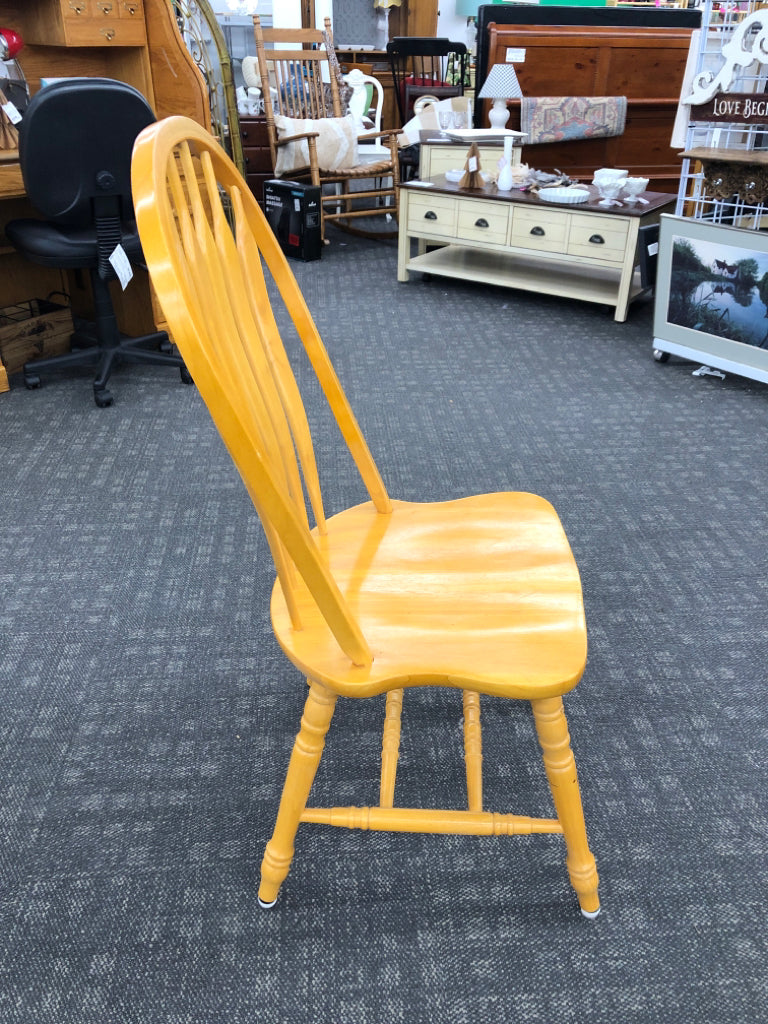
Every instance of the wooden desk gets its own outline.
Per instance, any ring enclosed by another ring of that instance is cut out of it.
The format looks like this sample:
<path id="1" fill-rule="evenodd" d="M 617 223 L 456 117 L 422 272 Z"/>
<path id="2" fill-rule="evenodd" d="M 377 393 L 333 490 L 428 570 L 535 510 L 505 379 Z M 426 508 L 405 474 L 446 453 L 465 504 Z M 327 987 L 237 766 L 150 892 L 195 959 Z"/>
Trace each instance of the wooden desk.
<path id="1" fill-rule="evenodd" d="M 0 0 L 0 24 L 19 32 L 25 44 L 18 58 L 33 94 L 39 89 L 41 77 L 106 77 L 123 81 L 136 87 L 147 98 L 159 119 L 174 113 L 184 114 L 211 128 L 206 85 L 180 37 L 169 0 L 114 0 L 106 14 L 100 5 L 91 5 L 97 16 L 84 4 L 72 4 L 67 0 Z M 92 307 L 87 275 L 36 266 L 17 254 L 4 237 L 5 223 L 17 217 L 35 215 L 25 196 L 18 162 L 0 160 L 0 308 L 32 298 L 44 298 L 53 291 L 69 293 L 74 311 L 87 317 Z M 159 309 L 153 303 L 146 274 L 139 273 L 124 297 L 118 286 L 113 294 L 121 329 L 130 334 L 143 334 L 164 326 Z M 85 11 L 84 19 L 75 12 L 79 6 Z"/>
<path id="2" fill-rule="evenodd" d="M 401 186 L 398 257 L 398 280 L 407 281 L 411 270 L 595 302 L 614 307 L 616 321 L 626 321 L 629 302 L 644 290 L 637 269 L 639 227 L 659 222 L 661 211 L 669 212 L 677 200 L 674 194 L 645 193 L 646 205 L 601 207 L 593 187 L 588 201 L 577 205 L 551 204 L 525 192 L 499 192 L 494 186 L 472 190 L 463 189 L 438 177 L 430 187 L 412 181 Z M 419 240 L 418 255 L 411 257 L 411 239 Z M 426 252 L 427 243 L 440 246 Z"/>

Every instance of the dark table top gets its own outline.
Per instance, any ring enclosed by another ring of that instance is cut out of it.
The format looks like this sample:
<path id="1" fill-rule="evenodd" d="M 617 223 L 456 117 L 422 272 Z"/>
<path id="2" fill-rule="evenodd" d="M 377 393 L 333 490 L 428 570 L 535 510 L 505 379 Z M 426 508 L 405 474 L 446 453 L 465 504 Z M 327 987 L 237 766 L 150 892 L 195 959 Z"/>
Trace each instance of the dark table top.
<path id="1" fill-rule="evenodd" d="M 610 215 L 614 214 L 624 216 L 639 217 L 676 202 L 677 194 L 649 192 L 642 193 L 642 198 L 647 200 L 647 204 L 637 203 L 629 205 L 623 202 L 618 206 L 601 206 L 599 194 L 594 186 L 588 185 L 590 198 L 585 202 L 575 204 L 569 203 L 556 203 L 540 199 L 536 194 L 515 189 L 507 192 L 499 191 L 494 183 L 477 189 L 460 188 L 458 183 L 447 181 L 444 175 L 434 175 L 428 184 L 417 181 L 404 182 L 400 187 L 416 192 L 449 194 L 495 200 L 539 207 L 567 208 L 575 212 L 591 212 Z"/>

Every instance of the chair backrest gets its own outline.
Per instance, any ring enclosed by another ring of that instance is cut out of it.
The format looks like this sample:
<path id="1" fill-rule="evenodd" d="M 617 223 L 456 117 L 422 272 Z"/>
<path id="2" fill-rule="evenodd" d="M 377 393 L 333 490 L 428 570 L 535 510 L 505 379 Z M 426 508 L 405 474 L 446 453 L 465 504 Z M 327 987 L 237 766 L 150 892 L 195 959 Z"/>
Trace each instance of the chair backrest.
<path id="1" fill-rule="evenodd" d="M 324 30 L 263 28 L 258 15 L 253 15 L 253 22 L 259 72 L 262 82 L 270 81 L 275 88 L 263 91 L 265 117 L 274 167 L 276 163 L 276 132 L 274 120 L 275 114 L 293 118 L 314 120 L 326 117 L 342 117 L 346 112 L 346 104 L 341 92 L 342 85 L 347 98 L 350 91 L 343 82 L 341 70 L 333 45 L 330 19 L 326 17 Z"/>
<path id="2" fill-rule="evenodd" d="M 125 221 L 133 219 L 130 173 L 132 148 L 138 133 L 156 119 L 144 96 L 131 86 L 111 79 L 74 78 L 51 83 L 40 90 L 31 100 L 20 126 L 19 159 L 26 192 L 33 206 L 49 220 L 64 225 L 89 227 L 94 221 L 94 209 L 108 209 Z"/>
<path id="3" fill-rule="evenodd" d="M 348 105 L 348 112 L 352 115 L 359 130 L 361 136 L 368 132 L 380 132 L 384 93 L 381 83 L 374 76 L 368 75 L 356 68 L 344 75 L 344 81 L 352 90 Z M 373 122 L 366 127 L 364 120 L 366 116 Z"/>
<path id="4" fill-rule="evenodd" d="M 467 71 L 468 52 L 465 44 L 444 38 L 416 37 L 396 37 L 387 42 L 387 52 L 394 80 L 396 101 L 403 126 L 413 114 L 413 103 L 423 94 L 435 95 L 439 100 L 450 96 L 463 95 Z"/>
<path id="5" fill-rule="evenodd" d="M 265 277 L 265 268 L 306 352 L 372 501 L 379 513 L 391 510 L 388 495 L 285 257 L 258 204 L 237 169 L 210 134 L 188 118 L 172 117 L 149 127 L 138 138 L 134 152 L 133 185 L 139 231 L 153 284 L 175 341 L 259 512 L 294 626 L 300 629 L 295 594 L 307 587 L 341 649 L 354 664 L 370 665 L 372 655 L 355 619 L 323 559 L 316 535 L 325 533 L 325 517 L 311 436 L 302 400 L 277 325 Z M 317 531 L 311 534 L 305 491 Z"/>

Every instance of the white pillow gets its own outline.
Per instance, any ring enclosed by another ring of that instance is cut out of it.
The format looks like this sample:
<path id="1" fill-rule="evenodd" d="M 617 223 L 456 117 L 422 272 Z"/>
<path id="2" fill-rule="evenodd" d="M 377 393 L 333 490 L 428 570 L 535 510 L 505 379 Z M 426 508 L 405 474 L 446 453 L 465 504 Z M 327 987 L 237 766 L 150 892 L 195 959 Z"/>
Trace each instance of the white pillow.
<path id="1" fill-rule="evenodd" d="M 358 162 L 357 131 L 352 117 L 312 119 L 295 119 L 282 116 L 275 116 L 275 122 L 278 138 L 306 132 L 319 132 L 316 142 L 319 169 L 326 171 L 332 171 L 356 166 Z M 304 139 L 297 142 L 278 147 L 275 174 L 279 177 L 289 174 L 295 170 L 309 165 L 309 149 L 308 140 Z"/>

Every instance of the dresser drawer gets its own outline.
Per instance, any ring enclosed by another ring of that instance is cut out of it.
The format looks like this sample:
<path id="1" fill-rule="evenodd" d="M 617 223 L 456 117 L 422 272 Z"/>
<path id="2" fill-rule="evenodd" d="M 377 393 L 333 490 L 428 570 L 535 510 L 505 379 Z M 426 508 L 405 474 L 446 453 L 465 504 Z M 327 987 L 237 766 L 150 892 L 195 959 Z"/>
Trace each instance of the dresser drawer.
<path id="1" fill-rule="evenodd" d="M 457 239 L 491 242 L 503 245 L 507 240 L 510 210 L 506 203 L 495 202 L 474 202 L 462 204 L 459 208 L 457 231 Z"/>
<path id="2" fill-rule="evenodd" d="M 510 245 L 554 253 L 564 253 L 566 249 L 570 214 L 553 210 L 536 208 L 515 208 L 512 212 L 512 223 L 510 235 Z"/>
<path id="3" fill-rule="evenodd" d="M 615 263 L 622 263 L 624 259 L 629 225 L 627 219 L 616 216 L 599 216 L 572 214 L 567 251 L 570 255 L 587 257 Z"/>
<path id="4" fill-rule="evenodd" d="M 273 174 L 273 170 L 270 151 L 268 148 L 251 147 L 243 147 L 243 156 L 245 168 L 247 174 L 256 173 L 264 173 Z"/>
<path id="5" fill-rule="evenodd" d="M 425 148 L 422 144 L 423 180 L 444 174 L 448 171 L 463 169 L 466 162 L 468 150 L 466 146 L 460 145 L 433 144 L 426 147 L 426 161 L 424 158 Z M 496 169 L 499 159 L 503 154 L 503 147 L 499 145 L 478 147 L 481 170 L 492 172 Z M 517 166 L 520 162 L 521 146 L 513 147 L 512 164 Z"/>
<path id="6" fill-rule="evenodd" d="M 457 215 L 457 202 L 445 196 L 435 195 L 427 196 L 416 193 L 410 196 L 408 204 L 408 216 L 407 225 L 409 230 L 421 234 L 426 233 L 443 236 L 454 236 L 456 231 Z"/>

